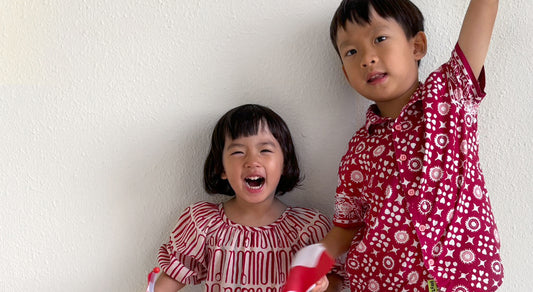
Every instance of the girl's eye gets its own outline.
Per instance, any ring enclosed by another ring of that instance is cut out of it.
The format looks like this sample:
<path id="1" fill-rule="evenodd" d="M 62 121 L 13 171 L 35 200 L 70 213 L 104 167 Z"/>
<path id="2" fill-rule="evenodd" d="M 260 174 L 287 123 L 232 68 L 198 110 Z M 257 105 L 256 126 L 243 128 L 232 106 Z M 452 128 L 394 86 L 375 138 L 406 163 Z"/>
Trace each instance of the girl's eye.
<path id="1" fill-rule="evenodd" d="M 234 151 L 233 153 L 232 151 L 230 155 L 239 155 L 244 153 L 241 151 Z"/>
<path id="2" fill-rule="evenodd" d="M 351 49 L 347 51 L 345 55 L 346 56 L 351 56 L 356 54 L 357 52 L 357 50 L 353 49 Z"/>
<path id="3" fill-rule="evenodd" d="M 384 36 L 380 36 L 376 38 L 375 41 L 377 43 L 379 43 L 384 41 L 388 38 Z"/>
<path id="4" fill-rule="evenodd" d="M 261 150 L 261 153 L 272 153 L 273 151 L 269 149 L 265 149 Z"/>

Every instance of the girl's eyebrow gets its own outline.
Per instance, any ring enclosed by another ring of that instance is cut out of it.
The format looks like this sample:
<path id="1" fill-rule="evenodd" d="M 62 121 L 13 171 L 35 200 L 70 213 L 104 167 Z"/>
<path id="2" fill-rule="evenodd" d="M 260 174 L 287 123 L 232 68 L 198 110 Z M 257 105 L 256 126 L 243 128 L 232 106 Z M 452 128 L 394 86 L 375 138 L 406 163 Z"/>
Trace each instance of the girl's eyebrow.
<path id="1" fill-rule="evenodd" d="M 272 141 L 269 141 L 265 142 L 259 143 L 259 146 L 269 146 L 274 147 L 276 146 L 274 142 Z"/>
<path id="2" fill-rule="evenodd" d="M 257 145 L 261 147 L 264 146 L 269 146 L 274 147 L 276 146 L 274 142 L 272 141 L 265 141 L 257 144 Z M 244 144 L 232 142 L 232 143 L 229 144 L 226 149 L 229 149 L 241 147 L 245 147 L 245 145 Z"/>
<path id="3" fill-rule="evenodd" d="M 239 147 L 244 147 L 244 144 L 236 143 L 233 142 L 231 143 L 225 148 L 229 149 Z"/>

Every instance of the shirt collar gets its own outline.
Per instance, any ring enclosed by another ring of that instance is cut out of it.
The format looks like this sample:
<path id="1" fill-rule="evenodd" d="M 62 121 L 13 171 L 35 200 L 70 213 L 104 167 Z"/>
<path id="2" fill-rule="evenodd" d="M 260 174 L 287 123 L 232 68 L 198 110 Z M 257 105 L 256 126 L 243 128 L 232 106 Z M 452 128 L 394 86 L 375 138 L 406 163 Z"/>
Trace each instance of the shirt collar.
<path id="1" fill-rule="evenodd" d="M 385 117 L 380 116 L 379 111 L 380 113 L 379 109 L 376 104 L 372 104 L 368 109 L 366 115 L 366 122 L 365 127 L 368 132 L 370 132 L 372 126 L 382 124 L 390 120 L 391 120 L 391 118 Z"/>
<path id="2" fill-rule="evenodd" d="M 368 109 L 366 114 L 366 118 L 365 129 L 370 133 L 372 126 L 383 124 L 387 122 L 394 120 L 387 117 L 383 117 L 380 115 L 380 111 L 376 104 L 372 104 Z M 417 89 L 413 94 L 409 102 L 403 107 L 402 112 L 407 108 L 416 102 L 420 100 L 422 95 L 420 94 L 421 86 L 419 85 Z"/>

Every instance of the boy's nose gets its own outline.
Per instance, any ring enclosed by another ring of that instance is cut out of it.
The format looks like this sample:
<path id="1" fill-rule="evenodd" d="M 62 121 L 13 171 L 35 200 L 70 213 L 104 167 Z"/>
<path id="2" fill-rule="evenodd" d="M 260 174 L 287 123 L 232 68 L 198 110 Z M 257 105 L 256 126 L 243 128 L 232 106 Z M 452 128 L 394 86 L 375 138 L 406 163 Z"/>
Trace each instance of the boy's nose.
<path id="1" fill-rule="evenodd" d="M 365 68 L 376 63 L 376 58 L 372 57 L 374 58 L 369 58 L 365 59 L 361 62 L 361 66 L 364 68 Z"/>
<path id="2" fill-rule="evenodd" d="M 376 63 L 377 61 L 377 56 L 374 50 L 370 48 L 371 49 L 366 48 L 368 49 L 363 50 L 360 52 L 361 56 L 361 67 L 365 68 Z"/>

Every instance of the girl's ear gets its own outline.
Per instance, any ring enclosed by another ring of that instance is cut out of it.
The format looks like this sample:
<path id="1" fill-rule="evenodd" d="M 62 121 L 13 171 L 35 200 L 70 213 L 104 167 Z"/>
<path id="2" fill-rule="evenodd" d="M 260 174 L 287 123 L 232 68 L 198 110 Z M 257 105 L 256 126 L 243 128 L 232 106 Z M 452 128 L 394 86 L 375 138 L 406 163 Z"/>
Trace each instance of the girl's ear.
<path id="1" fill-rule="evenodd" d="M 226 173 L 225 175 L 225 171 L 223 171 L 221 175 L 220 174 L 221 179 L 226 180 L 227 178 Z"/>
<path id="2" fill-rule="evenodd" d="M 420 61 L 425 55 L 427 52 L 427 39 L 425 33 L 421 31 L 419 31 L 413 38 L 413 43 L 414 49 L 413 53 L 416 61 Z"/>

